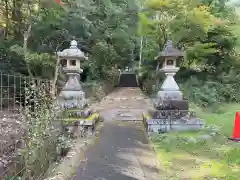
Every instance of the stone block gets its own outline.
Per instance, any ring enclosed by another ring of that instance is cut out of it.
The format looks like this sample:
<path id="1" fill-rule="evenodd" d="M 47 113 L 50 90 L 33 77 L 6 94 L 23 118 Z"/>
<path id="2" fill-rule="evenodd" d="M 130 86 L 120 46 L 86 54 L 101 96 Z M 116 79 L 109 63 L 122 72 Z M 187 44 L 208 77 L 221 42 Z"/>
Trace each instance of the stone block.
<path id="1" fill-rule="evenodd" d="M 172 111 L 177 110 L 175 111 L 180 111 L 182 110 L 181 114 L 182 113 L 185 111 L 185 115 L 189 114 L 187 112 L 189 109 L 188 101 L 186 100 L 162 100 L 164 101 L 159 101 L 155 104 L 155 108 L 159 111 L 163 110 L 163 111 L 167 112 L 168 111 Z"/>
<path id="2" fill-rule="evenodd" d="M 160 91 L 157 93 L 157 97 L 162 100 L 164 101 L 165 100 L 172 100 L 170 99 L 175 100 L 181 100 L 183 99 L 181 91 Z"/>
<path id="3" fill-rule="evenodd" d="M 185 131 L 194 130 L 198 130 L 204 127 L 205 124 L 203 120 L 195 118 L 188 119 L 188 121 L 184 121 L 180 118 L 173 120 L 170 122 L 168 119 L 164 118 L 160 118 L 156 119 L 150 119 L 146 121 L 146 128 L 148 133 L 162 133 L 172 131 Z"/>
<path id="4" fill-rule="evenodd" d="M 170 102 L 173 109 L 184 110 L 188 110 L 189 108 L 188 100 L 171 100 Z"/>
<path id="5" fill-rule="evenodd" d="M 4 175 L 5 169 L 4 162 L 3 164 L 0 160 L 0 174 L 3 175 Z"/>

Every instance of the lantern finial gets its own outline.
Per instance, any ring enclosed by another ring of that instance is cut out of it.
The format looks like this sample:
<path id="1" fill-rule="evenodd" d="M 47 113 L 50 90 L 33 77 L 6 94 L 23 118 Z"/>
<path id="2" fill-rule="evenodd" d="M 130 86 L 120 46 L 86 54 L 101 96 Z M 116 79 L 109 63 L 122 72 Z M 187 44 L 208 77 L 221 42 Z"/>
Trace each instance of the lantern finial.
<path id="1" fill-rule="evenodd" d="M 76 40 L 72 40 L 70 46 L 71 44 L 70 48 L 73 49 L 77 48 L 77 41 Z"/>
<path id="2" fill-rule="evenodd" d="M 168 40 L 166 44 L 166 47 L 169 48 L 173 48 L 173 42 L 170 40 Z"/>

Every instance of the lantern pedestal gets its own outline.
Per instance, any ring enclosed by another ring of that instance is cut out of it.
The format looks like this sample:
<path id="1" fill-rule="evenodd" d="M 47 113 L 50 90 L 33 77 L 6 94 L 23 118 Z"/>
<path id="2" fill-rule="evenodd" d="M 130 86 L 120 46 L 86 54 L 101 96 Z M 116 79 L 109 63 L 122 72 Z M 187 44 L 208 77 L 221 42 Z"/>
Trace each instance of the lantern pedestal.
<path id="1" fill-rule="evenodd" d="M 183 99 L 182 94 L 174 78 L 174 76 L 178 70 L 178 68 L 176 68 L 173 70 L 172 68 L 170 72 L 169 69 L 164 69 L 162 70 L 166 72 L 165 73 L 166 77 L 162 85 L 160 90 L 157 95 L 157 98 L 163 100 L 181 100 Z M 176 72 L 173 72 L 174 71 Z"/>
<path id="2" fill-rule="evenodd" d="M 181 92 L 174 78 L 174 76 L 179 69 L 177 66 L 177 61 L 178 57 L 183 57 L 183 53 L 177 49 L 173 47 L 172 41 L 168 41 L 163 51 L 159 53 L 157 59 L 162 67 L 161 71 L 165 73 L 166 77 L 161 87 L 160 91 L 158 91 L 156 100 L 154 103 L 154 109 L 149 110 L 147 114 L 143 114 L 143 120 L 147 130 L 148 134 L 155 133 L 162 133 L 172 131 L 182 131 L 197 130 L 203 128 L 205 123 L 204 120 L 199 119 L 195 117 L 195 113 L 190 111 L 188 105 L 188 100 L 184 100 Z"/>
<path id="3" fill-rule="evenodd" d="M 71 44 L 70 48 L 57 53 L 59 58 L 65 63 L 63 70 L 68 76 L 68 79 L 61 92 L 60 92 L 58 100 L 59 104 L 62 108 L 62 117 L 65 133 L 73 137 L 79 136 L 79 132 L 81 133 L 80 136 L 86 136 L 89 132 L 93 133 L 98 117 L 95 112 L 95 115 L 88 106 L 84 91 L 83 91 L 80 80 L 80 74 L 84 71 L 80 67 L 82 61 L 87 59 L 84 54 L 77 46 L 77 42 L 73 40 Z"/>

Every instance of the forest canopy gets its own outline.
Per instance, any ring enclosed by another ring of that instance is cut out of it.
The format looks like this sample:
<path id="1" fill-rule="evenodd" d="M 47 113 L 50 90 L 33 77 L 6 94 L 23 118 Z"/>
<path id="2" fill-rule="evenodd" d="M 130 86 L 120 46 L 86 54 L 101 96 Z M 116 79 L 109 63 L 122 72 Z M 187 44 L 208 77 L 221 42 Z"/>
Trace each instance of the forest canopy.
<path id="1" fill-rule="evenodd" d="M 69 42 L 74 39 L 78 41 L 79 48 L 87 54 L 89 58 L 82 66 L 87 69 L 87 81 L 104 80 L 110 80 L 117 69 L 127 66 L 135 66 L 144 90 L 151 94 L 161 81 L 163 75 L 155 70 L 158 64 L 154 58 L 169 38 L 174 41 L 175 46 L 185 52 L 185 57 L 181 65 L 181 70 L 176 76 L 177 81 L 182 85 L 183 90 L 188 90 L 185 94 L 189 98 L 194 100 L 203 105 L 224 101 L 240 101 L 238 93 L 240 89 L 239 80 L 239 56 L 238 52 L 239 46 L 239 11 L 236 7 L 238 2 L 226 0 L 128 0 L 62 0 L 60 4 L 53 0 L 0 0 L 0 57 L 1 71 L 8 73 L 17 73 L 37 77 L 52 79 L 61 79 L 61 63 L 57 61 L 56 52 L 69 47 Z"/>

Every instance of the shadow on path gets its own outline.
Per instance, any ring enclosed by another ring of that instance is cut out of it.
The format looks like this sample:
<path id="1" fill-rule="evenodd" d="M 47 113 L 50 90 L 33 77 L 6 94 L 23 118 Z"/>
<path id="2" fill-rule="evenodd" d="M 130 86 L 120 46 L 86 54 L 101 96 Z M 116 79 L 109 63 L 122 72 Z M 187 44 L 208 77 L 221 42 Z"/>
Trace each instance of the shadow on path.
<path id="1" fill-rule="evenodd" d="M 146 136 L 141 123 L 127 122 L 119 122 L 114 121 L 110 122 L 106 122 L 100 131 L 99 136 L 96 141 L 94 145 L 86 152 L 86 161 L 80 165 L 76 175 L 72 180 L 159 180 L 158 176 L 157 163 L 157 158 L 155 154 L 148 143 L 148 140 Z"/>

